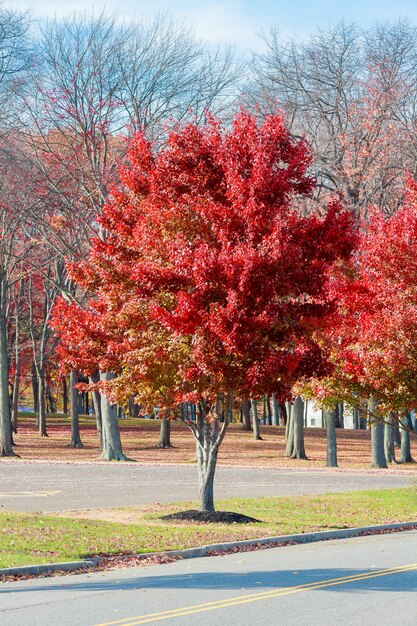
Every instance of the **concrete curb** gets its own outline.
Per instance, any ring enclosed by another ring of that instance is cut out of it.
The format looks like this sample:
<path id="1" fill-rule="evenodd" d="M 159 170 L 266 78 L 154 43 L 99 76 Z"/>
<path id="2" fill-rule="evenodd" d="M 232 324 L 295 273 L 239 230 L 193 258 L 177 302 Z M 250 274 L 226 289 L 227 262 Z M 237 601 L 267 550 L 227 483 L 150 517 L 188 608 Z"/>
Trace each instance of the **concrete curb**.
<path id="1" fill-rule="evenodd" d="M 141 559 L 158 556 L 165 556 L 182 559 L 203 557 L 215 552 L 223 552 L 243 547 L 256 549 L 264 545 L 271 547 L 293 544 L 300 544 L 339 539 L 352 538 L 364 535 L 377 534 L 381 531 L 394 532 L 398 529 L 405 530 L 417 529 L 417 521 L 409 522 L 352 528 L 299 534 L 260 538 L 226 543 L 205 545 L 189 549 L 126 555 L 118 557 L 109 557 L 114 565 L 119 560 L 135 557 Z M 105 561 L 107 557 L 98 557 L 69 562 L 7 568 L 0 568 L 0 577 L 11 576 L 26 576 L 63 571 L 72 572 L 82 569 L 86 570 L 94 568 L 100 562 Z"/>

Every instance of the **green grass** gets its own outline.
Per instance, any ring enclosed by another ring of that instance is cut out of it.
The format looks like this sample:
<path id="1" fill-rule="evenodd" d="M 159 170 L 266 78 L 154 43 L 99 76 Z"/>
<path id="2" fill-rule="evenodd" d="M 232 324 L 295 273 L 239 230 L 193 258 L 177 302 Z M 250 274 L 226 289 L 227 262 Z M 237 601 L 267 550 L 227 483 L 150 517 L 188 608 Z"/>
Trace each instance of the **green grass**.
<path id="1" fill-rule="evenodd" d="M 91 555 L 157 551 L 182 548 L 223 541 L 254 538 L 276 535 L 404 521 L 417 521 L 417 487 L 308 496 L 268 498 L 231 499 L 216 502 L 218 509 L 240 512 L 261 520 L 261 523 L 244 525 L 165 523 L 159 519 L 160 515 L 196 506 L 191 503 L 113 510 L 113 515 L 125 521 L 119 523 L 87 519 L 15 513 L 0 513 L 0 567 L 74 560 Z"/>

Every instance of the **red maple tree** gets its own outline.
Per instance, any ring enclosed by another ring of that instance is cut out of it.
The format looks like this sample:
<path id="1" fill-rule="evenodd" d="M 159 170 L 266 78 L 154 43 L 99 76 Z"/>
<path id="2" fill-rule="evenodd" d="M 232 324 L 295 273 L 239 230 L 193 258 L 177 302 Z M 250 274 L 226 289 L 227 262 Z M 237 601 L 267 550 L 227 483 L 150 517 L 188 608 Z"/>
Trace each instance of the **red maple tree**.
<path id="1" fill-rule="evenodd" d="M 303 214 L 301 201 L 315 185 L 308 173 L 311 157 L 308 145 L 291 137 L 280 114 L 271 115 L 261 124 L 243 110 L 225 130 L 214 118 L 201 128 L 193 123 L 171 133 L 162 149 L 156 152 L 141 134 L 135 137 L 129 153 L 129 164 L 121 170 L 121 185 L 113 191 L 99 219 L 107 234 L 104 241 L 96 238 L 88 261 L 70 267 L 72 278 L 92 295 L 87 309 L 61 301 L 56 308 L 53 322 L 61 338 L 61 357 L 82 371 L 109 370 L 118 374 L 116 379 L 102 383 L 112 401 L 123 401 L 134 392 L 141 403 L 172 412 L 183 401 L 197 402 L 197 422 L 187 422 L 196 438 L 202 510 L 214 510 L 213 481 L 218 451 L 230 418 L 233 400 L 275 392 L 279 398 L 289 397 L 293 385 L 299 378 L 327 371 L 322 352 L 312 337 L 314 330 L 323 324 L 333 305 L 328 293 L 329 270 L 335 260 L 349 256 L 355 238 L 351 214 L 334 201 L 323 213 Z"/>

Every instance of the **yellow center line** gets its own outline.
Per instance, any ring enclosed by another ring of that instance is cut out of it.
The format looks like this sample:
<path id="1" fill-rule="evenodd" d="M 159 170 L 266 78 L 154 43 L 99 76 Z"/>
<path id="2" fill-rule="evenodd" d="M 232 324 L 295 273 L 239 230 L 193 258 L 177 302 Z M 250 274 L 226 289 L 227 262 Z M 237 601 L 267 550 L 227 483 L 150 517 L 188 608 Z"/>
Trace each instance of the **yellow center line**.
<path id="1" fill-rule="evenodd" d="M 294 586 L 286 587 L 279 589 L 240 596 L 236 596 L 228 599 L 210 602 L 144 615 L 134 616 L 129 618 L 97 624 L 96 626 L 139 626 L 137 625 L 203 612 L 267 599 L 277 597 L 333 586 L 384 576 L 391 575 L 414 570 L 417 570 L 417 564 L 411 564 L 392 568 L 388 568 L 371 572 L 330 579 Z"/>

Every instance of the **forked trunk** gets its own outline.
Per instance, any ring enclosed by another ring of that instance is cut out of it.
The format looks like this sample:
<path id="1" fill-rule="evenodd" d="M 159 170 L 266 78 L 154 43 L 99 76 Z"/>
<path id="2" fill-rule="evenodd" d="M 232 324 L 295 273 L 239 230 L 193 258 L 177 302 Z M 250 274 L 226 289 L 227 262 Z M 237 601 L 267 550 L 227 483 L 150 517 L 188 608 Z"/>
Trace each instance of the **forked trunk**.
<path id="1" fill-rule="evenodd" d="M 127 457 L 123 454 L 117 411 L 117 405 L 110 403 L 104 391 L 101 395 L 102 428 L 103 440 L 103 446 L 101 458 L 108 461 L 115 460 L 122 461 L 126 461 Z M 113 380 L 116 376 L 111 372 L 100 372 L 100 381 L 107 382 Z"/>
<path id="2" fill-rule="evenodd" d="M 228 394 L 226 410 L 224 412 L 224 421 L 219 426 L 219 400 L 214 412 L 210 413 L 209 408 L 206 401 L 199 401 L 197 409 L 196 422 L 188 421 L 187 423 L 191 430 L 196 440 L 196 454 L 198 474 L 200 499 L 200 510 L 206 512 L 212 512 L 215 510 L 214 499 L 214 479 L 217 461 L 218 451 L 227 429 L 231 417 L 232 407 L 232 403 L 231 393 Z"/>

